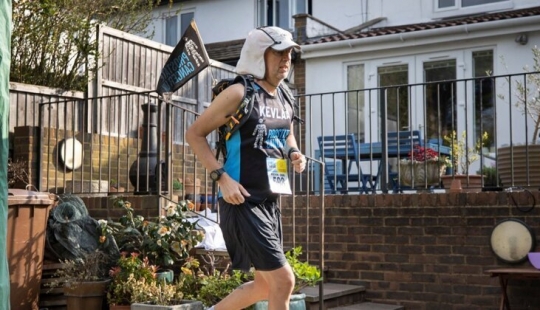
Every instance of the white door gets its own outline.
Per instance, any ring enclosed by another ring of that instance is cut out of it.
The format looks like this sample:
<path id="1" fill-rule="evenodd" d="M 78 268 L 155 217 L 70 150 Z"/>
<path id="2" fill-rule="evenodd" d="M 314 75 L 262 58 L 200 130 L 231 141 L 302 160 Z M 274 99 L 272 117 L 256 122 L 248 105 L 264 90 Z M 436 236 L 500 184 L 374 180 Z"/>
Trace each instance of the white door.
<path id="1" fill-rule="evenodd" d="M 366 124 L 371 135 L 371 141 L 379 141 L 382 130 L 382 126 L 386 126 L 386 131 L 393 131 L 406 130 L 410 128 L 411 124 L 415 122 L 412 103 L 414 99 L 411 87 L 407 85 L 414 81 L 415 60 L 412 56 L 410 57 L 389 58 L 371 62 L 368 74 L 368 87 L 374 90 L 370 92 L 370 108 L 371 123 Z M 386 114 L 386 123 L 383 122 L 382 115 Z M 386 106 L 386 113 L 381 110 L 382 106 Z"/>
<path id="2" fill-rule="evenodd" d="M 464 81 L 457 81 L 465 78 L 464 51 L 452 51 L 432 54 L 420 55 L 416 56 L 415 81 L 416 84 L 413 91 L 415 99 L 412 104 L 414 113 L 412 128 L 421 131 L 424 139 L 437 138 L 441 138 L 455 130 L 459 133 L 465 129 L 465 105 L 470 99 L 471 90 L 466 90 L 467 86 Z M 467 113 L 467 117 L 472 116 L 472 113 Z"/>

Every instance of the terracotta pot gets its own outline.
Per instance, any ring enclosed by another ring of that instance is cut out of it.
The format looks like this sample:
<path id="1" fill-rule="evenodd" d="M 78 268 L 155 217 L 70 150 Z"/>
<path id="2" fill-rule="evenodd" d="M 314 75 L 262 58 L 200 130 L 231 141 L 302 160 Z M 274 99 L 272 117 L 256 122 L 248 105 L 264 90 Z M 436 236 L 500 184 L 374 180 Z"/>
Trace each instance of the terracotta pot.
<path id="1" fill-rule="evenodd" d="M 187 194 L 193 194 L 197 193 L 200 194 L 201 180 L 198 178 L 195 179 L 195 183 L 192 178 L 186 178 L 184 186 L 186 195 Z"/>
<path id="2" fill-rule="evenodd" d="M 456 192 L 457 190 L 455 187 L 456 185 L 455 180 L 459 180 L 461 184 L 461 192 L 482 192 L 482 183 L 483 175 L 442 175 L 441 178 L 444 188 L 449 191 Z M 454 181 L 454 188 L 452 188 L 452 182 Z"/>
<path id="3" fill-rule="evenodd" d="M 119 187 L 117 187 L 111 186 L 109 190 L 111 192 L 125 192 L 125 188 L 121 186 Z"/>
<path id="4" fill-rule="evenodd" d="M 171 197 L 173 201 L 178 202 L 182 200 L 182 191 L 180 190 L 173 190 L 172 197 Z"/>

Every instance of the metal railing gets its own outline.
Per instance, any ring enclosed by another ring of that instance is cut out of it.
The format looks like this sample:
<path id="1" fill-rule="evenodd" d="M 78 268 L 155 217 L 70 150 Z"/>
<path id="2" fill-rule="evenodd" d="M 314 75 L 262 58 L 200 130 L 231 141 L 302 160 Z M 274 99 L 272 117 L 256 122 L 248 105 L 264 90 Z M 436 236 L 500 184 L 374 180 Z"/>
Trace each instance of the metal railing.
<path id="1" fill-rule="evenodd" d="M 317 148 L 317 137 L 323 135 L 355 134 L 359 143 L 381 144 L 380 155 L 376 155 L 373 147 L 368 148 L 362 164 L 363 171 L 380 177 L 378 192 L 386 193 L 397 186 L 389 180 L 400 175 L 399 158 L 389 158 L 387 139 L 389 131 L 419 130 L 424 140 L 432 139 L 451 148 L 455 145 L 443 139 L 454 131 L 460 136 L 464 131 L 465 153 L 472 150 L 484 131 L 488 132 L 488 141 L 478 151 L 478 160 L 471 164 L 468 172 L 477 171 L 487 166 L 494 169 L 495 182 L 490 185 L 495 188 L 516 186 L 514 155 L 510 153 L 510 181 L 500 182 L 499 149 L 506 144 L 511 148 L 522 145 L 529 146 L 537 142 L 537 119 L 528 115 L 539 103 L 537 86 L 529 84 L 529 77 L 538 77 L 539 72 L 392 86 L 358 90 L 304 95 L 297 96 L 305 125 L 296 126 L 298 142 L 309 159 L 307 172 L 291 179 L 295 195 L 306 195 L 308 203 L 310 195 L 320 195 L 322 201 L 319 216 L 320 245 L 324 244 L 324 193 L 329 190 L 324 173 L 326 163 L 339 167 L 338 158 L 322 159 Z M 60 193 L 69 192 L 82 195 L 106 195 L 111 193 L 110 183 L 113 179 L 126 188 L 126 192 L 157 194 L 172 200 L 189 196 L 202 203 L 210 210 L 212 202 L 207 195 L 211 193 L 211 184 L 208 180 L 208 173 L 197 161 L 184 140 L 186 130 L 199 115 L 193 100 L 164 103 L 152 92 L 120 94 L 87 99 L 73 99 L 50 101 L 39 105 L 38 126 L 40 130 L 39 153 L 39 190 Z M 535 178 L 532 170 L 527 170 L 524 185 L 529 186 Z M 180 180 L 184 186 L 178 195 L 173 189 L 173 180 Z M 319 248 L 320 266 L 324 271 L 324 246 Z M 532 152 L 524 151 L 526 165 L 533 163 Z M 293 199 L 293 242 L 297 242 L 294 234 L 296 199 Z M 531 92 L 519 93 L 520 84 Z M 459 174 L 454 165 L 451 175 Z M 209 139 L 212 145 L 215 141 L 214 133 Z M 200 194 L 205 199 L 196 199 Z M 306 248 L 308 256 L 312 250 Z"/>
<path id="2" fill-rule="evenodd" d="M 392 86 L 346 91 L 303 95 L 298 97 L 306 122 L 304 142 L 305 153 L 319 159 L 321 154 L 317 144 L 317 137 L 353 134 L 364 147 L 361 164 L 362 173 L 380 177 L 378 192 L 399 191 L 404 188 L 399 184 L 401 172 L 399 161 L 409 156 L 389 157 L 387 141 L 388 132 L 419 130 L 423 141 L 445 146 L 452 151 L 454 165 L 445 172 L 450 175 L 484 173 L 482 188 L 499 190 L 503 187 L 524 186 L 535 186 L 536 172 L 528 168 L 534 161 L 530 147 L 523 151 L 527 168 L 524 177 L 517 177 L 519 164 L 515 162 L 517 151 L 510 152 L 510 161 L 502 168 L 500 152 L 505 145 L 512 149 L 522 145 L 529 147 L 539 141 L 540 115 L 540 99 L 538 87 L 539 72 L 524 73 Z M 420 181 L 414 189 L 427 189 L 440 188 L 439 183 L 434 186 Z M 343 161 L 337 158 L 325 158 L 327 165 L 338 167 Z M 351 192 L 346 188 L 332 188 L 338 192 Z M 346 169 L 343 173 L 358 174 L 354 167 L 350 171 Z M 457 139 L 451 139 L 454 132 Z M 358 184 L 351 185 L 358 188 Z"/>
<path id="3" fill-rule="evenodd" d="M 161 101 L 154 92 L 141 92 L 95 98 L 53 101 L 40 104 L 38 117 L 40 130 L 39 149 L 39 189 L 59 194 L 66 193 L 89 195 L 107 195 L 115 192 L 121 187 L 128 193 L 149 194 L 157 194 L 172 200 L 187 198 L 202 204 L 209 210 L 213 210 L 212 184 L 209 180 L 208 173 L 197 160 L 184 139 L 186 130 L 200 114 L 194 111 L 195 106 L 188 102 L 175 101 L 169 102 Z M 305 179 L 311 184 L 318 184 L 317 178 L 322 176 L 313 172 L 324 170 L 318 166 L 318 160 L 313 160 L 309 166 L 318 168 L 309 169 L 309 174 L 297 175 L 290 179 L 298 180 L 298 184 L 294 184 L 296 193 L 305 193 L 304 183 Z M 215 146 L 217 134 L 213 132 L 208 138 L 211 145 Z M 176 190 L 175 185 L 179 181 L 183 188 Z"/>
<path id="4" fill-rule="evenodd" d="M 40 141 L 39 145 L 40 181 L 39 190 L 58 193 L 70 193 L 81 195 L 100 195 L 116 194 L 119 186 L 124 187 L 126 192 L 132 193 L 158 195 L 171 200 L 188 198 L 204 206 L 202 215 L 219 221 L 219 215 L 211 216 L 210 212 L 217 213 L 218 209 L 214 208 L 211 184 L 208 180 L 208 171 L 201 166 L 184 140 L 186 130 L 199 115 L 184 104 L 159 100 L 154 92 L 143 92 L 93 98 L 86 100 L 62 100 L 40 104 L 39 113 Z M 309 236 L 310 218 L 318 218 L 319 244 L 324 244 L 324 190 L 322 173 L 315 176 L 314 171 L 324 171 L 324 163 L 318 159 L 308 158 L 308 172 L 303 175 L 309 184 L 318 184 L 319 191 L 315 193 L 321 197 L 320 213 L 316 216 L 309 211 L 312 191 L 301 192 L 303 178 L 291 177 L 293 187 L 292 220 L 292 247 L 297 245 L 295 234 L 297 224 L 295 216 L 297 194 L 305 194 L 307 211 L 306 228 Z M 319 267 L 324 271 L 324 250 L 319 245 Z M 309 248 L 309 242 L 304 242 L 304 251 L 307 260 L 314 250 Z M 174 191 L 173 184 L 176 179 L 184 185 L 179 193 Z M 324 304 L 323 295 L 323 282 L 319 287 L 321 310 Z M 209 138 L 212 145 L 215 141 L 215 133 Z M 112 179 L 116 184 L 116 190 L 111 188 Z M 298 178 L 300 184 L 295 184 Z"/>
<path id="5" fill-rule="evenodd" d="M 510 152 L 510 168 L 499 169 L 501 147 L 508 146 L 512 149 L 521 145 L 530 146 L 537 143 L 539 106 L 537 85 L 530 84 L 530 77 L 538 78 L 539 72 L 393 86 L 349 91 L 304 95 L 297 97 L 305 124 L 296 126 L 298 139 L 306 155 L 321 160 L 316 140 L 319 135 L 332 136 L 353 133 L 365 148 L 361 164 L 362 172 L 380 176 L 378 192 L 386 192 L 399 186 L 400 170 L 399 161 L 407 156 L 389 157 L 386 137 L 390 131 L 419 130 L 424 141 L 431 141 L 449 148 L 462 147 L 462 161 L 474 160 L 469 166 L 454 162 L 448 174 L 468 173 L 474 174 L 482 170 L 492 178 L 484 177 L 483 186 L 496 188 L 522 185 L 529 186 L 535 179 L 534 171 L 527 168 L 525 180 L 516 179 L 515 152 Z M 42 190 L 69 190 L 75 193 L 108 193 L 109 187 L 104 181 L 116 180 L 130 192 L 167 192 L 172 199 L 173 181 L 178 179 L 185 185 L 195 185 L 194 193 L 187 193 L 184 187 L 183 194 L 208 194 L 211 190 L 206 171 L 200 166 L 184 141 L 184 132 L 197 117 L 196 106 L 192 101 L 178 99 L 168 104 L 160 101 L 154 92 L 141 92 L 87 99 L 58 100 L 39 104 L 39 127 L 43 131 L 39 155 L 51 160 L 39 160 L 44 164 L 39 170 Z M 138 165 L 138 172 L 144 171 L 147 177 L 142 187 L 130 181 L 130 169 L 135 161 L 140 161 L 142 147 L 150 141 L 156 144 L 155 159 L 165 167 L 150 189 L 150 173 L 155 167 Z M 320 186 L 314 180 L 324 171 L 314 167 L 309 183 L 305 173 L 295 185 L 298 192 L 320 192 Z M 145 132 L 143 104 L 151 102 L 156 106 L 156 137 L 151 139 L 149 131 Z M 82 146 L 82 151 L 63 141 L 74 136 Z M 71 169 L 65 162 L 66 158 L 80 163 L 81 168 Z M 338 167 L 342 164 L 338 158 L 326 158 L 324 162 Z M 533 152 L 526 149 L 524 154 L 526 165 L 531 165 Z M 503 183 L 500 179 L 501 173 L 509 175 Z M 454 132 L 458 140 L 446 139 Z M 416 188 L 429 188 L 434 187 L 423 184 Z M 211 143 L 215 142 L 215 135 L 209 138 Z M 475 148 L 481 140 L 483 146 Z M 487 138 L 481 137 L 487 131 Z M 519 91 L 528 88 L 528 92 Z"/>

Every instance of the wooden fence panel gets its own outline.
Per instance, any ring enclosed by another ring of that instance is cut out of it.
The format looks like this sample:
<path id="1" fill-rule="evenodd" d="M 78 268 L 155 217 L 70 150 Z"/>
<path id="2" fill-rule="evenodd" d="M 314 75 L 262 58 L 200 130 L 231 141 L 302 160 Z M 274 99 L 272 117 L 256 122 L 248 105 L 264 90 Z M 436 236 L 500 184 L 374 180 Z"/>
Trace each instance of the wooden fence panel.
<path id="1" fill-rule="evenodd" d="M 53 101 L 80 99 L 84 98 L 84 93 L 76 91 L 67 91 L 40 86 L 31 85 L 13 82 L 10 82 L 10 118 L 9 131 L 14 132 L 14 127 L 27 126 L 39 126 L 39 105 Z M 73 119 L 79 117 L 81 111 L 76 111 L 69 109 L 60 111 L 53 109 L 48 111 L 47 115 L 43 115 L 44 119 L 48 119 L 56 128 L 58 120 L 53 117 L 59 113 L 69 113 L 66 119 L 71 127 L 75 126 Z M 61 126 L 64 124 L 58 124 Z"/>

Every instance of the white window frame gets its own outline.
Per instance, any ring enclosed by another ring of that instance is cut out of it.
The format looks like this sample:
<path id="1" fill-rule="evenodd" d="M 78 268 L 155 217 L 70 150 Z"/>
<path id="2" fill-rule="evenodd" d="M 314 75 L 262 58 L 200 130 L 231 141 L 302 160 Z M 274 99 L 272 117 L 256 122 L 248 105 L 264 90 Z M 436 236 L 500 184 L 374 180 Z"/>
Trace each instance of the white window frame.
<path id="1" fill-rule="evenodd" d="M 407 65 L 408 69 L 408 84 L 411 84 L 415 82 L 414 76 L 415 68 L 415 60 L 414 56 L 401 56 L 397 57 L 383 58 L 375 60 L 369 62 L 369 67 L 366 67 L 366 86 L 370 89 L 374 89 L 379 87 L 379 77 L 378 70 L 381 68 L 398 65 Z M 372 97 L 365 100 L 371 100 L 372 104 L 370 113 L 372 118 L 372 127 L 370 128 L 371 134 L 370 140 L 365 139 L 367 142 L 374 141 L 379 141 L 381 135 L 380 121 L 380 108 L 379 104 L 380 100 L 378 91 L 374 91 L 369 94 Z M 409 99 L 413 102 L 415 102 L 415 92 L 409 95 Z M 414 114 L 409 117 L 412 117 L 412 122 L 416 121 Z"/>
<path id="2" fill-rule="evenodd" d="M 297 4 L 298 2 L 303 1 L 306 12 L 309 7 L 309 0 L 279 0 L 280 1 L 287 4 L 288 8 L 289 15 L 287 18 L 287 25 L 281 27 L 288 30 L 293 30 L 294 26 L 294 22 L 292 16 L 298 14 L 297 9 L 298 5 Z M 269 25 L 276 26 L 280 26 L 275 24 L 276 18 L 279 14 L 272 14 L 274 19 L 270 24 L 267 20 L 267 7 L 265 4 L 263 9 L 260 6 L 267 3 L 267 1 L 279 1 L 277 0 L 256 0 L 257 24 L 259 26 L 264 26 Z M 306 13 L 305 11 L 301 13 Z M 274 4 L 274 8 L 276 7 Z"/>
<path id="3" fill-rule="evenodd" d="M 510 9 L 514 8 L 514 0 L 509 0 L 498 2 L 467 7 L 462 7 L 461 2 L 463 0 L 455 0 L 455 6 L 443 8 L 438 8 L 438 0 L 432 0 L 433 10 L 433 19 L 437 19 L 455 16 L 465 15 L 503 10 Z"/>
<path id="4" fill-rule="evenodd" d="M 163 18 L 163 42 L 164 44 L 168 44 L 167 40 L 168 36 L 168 29 L 167 24 L 169 20 L 174 19 L 176 20 L 176 33 L 178 37 L 179 27 L 179 25 L 178 27 L 180 21 L 178 16 L 176 15 L 165 15 Z M 175 46 L 175 44 L 170 45 L 173 46 Z"/>
<path id="5" fill-rule="evenodd" d="M 365 62 L 348 62 L 343 64 L 344 66 L 344 74 L 345 90 L 350 91 L 354 89 L 349 89 L 349 83 L 348 74 L 349 68 L 354 67 L 362 67 L 363 78 L 362 82 L 364 83 L 358 89 L 366 89 L 367 82 L 366 77 L 367 76 L 366 71 L 367 66 Z M 364 126 L 359 129 L 364 133 L 363 139 L 369 139 L 370 142 L 372 137 L 368 136 L 366 138 L 366 133 L 370 133 L 371 129 L 367 127 L 369 116 L 370 111 L 366 109 L 366 104 L 368 97 L 368 92 L 361 92 L 356 95 L 362 96 L 360 101 L 363 105 L 363 113 L 362 118 L 358 121 Z M 359 137 L 359 133 L 355 131 L 351 132 L 349 129 L 350 123 L 348 119 L 349 111 L 345 110 L 346 115 L 346 122 L 344 128 L 346 132 L 350 133 L 354 133 Z M 353 104 L 349 100 L 348 92 L 345 98 L 347 105 Z M 357 89 L 356 86 L 354 90 Z"/>
<path id="6" fill-rule="evenodd" d="M 455 78 L 457 80 L 462 80 L 466 78 L 466 73 L 470 75 L 470 67 L 467 73 L 467 66 L 464 61 L 465 53 L 463 50 L 452 50 L 448 51 L 415 55 L 415 75 L 414 79 L 415 83 L 425 83 L 424 64 L 436 61 L 451 60 L 455 60 L 456 65 Z M 465 89 L 463 83 L 457 83 L 456 96 L 456 100 L 457 108 L 455 117 L 456 119 L 457 132 L 461 133 L 465 129 L 465 124 L 471 124 L 472 120 L 473 120 L 472 113 L 465 114 L 465 104 L 473 102 L 471 90 L 467 92 L 467 98 L 465 98 Z M 413 122 L 418 130 L 424 131 L 426 125 L 424 121 L 425 121 L 427 117 L 424 113 L 424 100 L 415 100 L 413 107 L 416 112 L 416 117 Z M 416 88 L 416 98 L 422 98 L 425 100 L 424 94 L 419 93 L 423 90 L 420 88 Z M 468 120 L 464 121 L 467 116 Z"/>
<path id="7" fill-rule="evenodd" d="M 171 12 L 163 13 L 163 36 L 162 41 L 165 45 L 166 44 L 167 34 L 167 20 L 170 18 L 175 17 L 177 21 L 177 34 L 178 38 L 176 39 L 176 43 L 172 45 L 174 47 L 180 39 L 183 34 L 182 28 L 182 16 L 186 14 L 193 14 L 193 18 L 195 18 L 195 10 L 193 9 L 185 9 L 187 10 L 183 10 L 177 14 L 175 11 Z"/>

